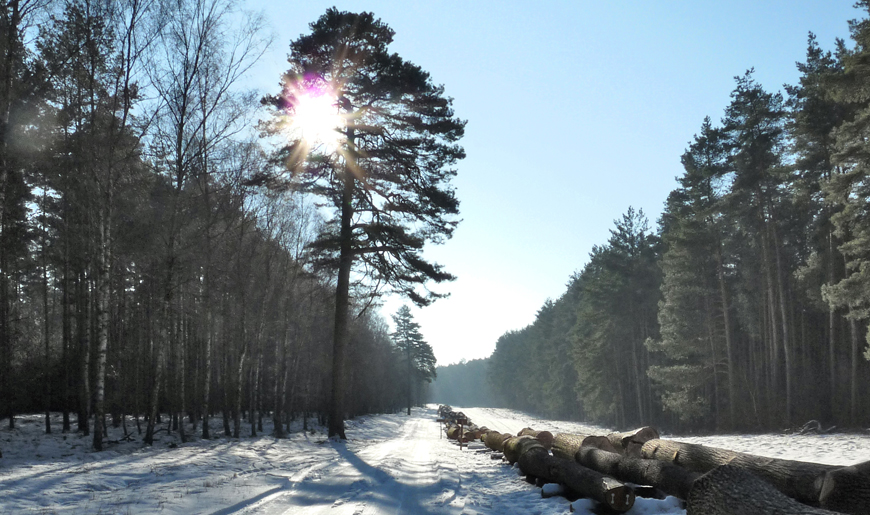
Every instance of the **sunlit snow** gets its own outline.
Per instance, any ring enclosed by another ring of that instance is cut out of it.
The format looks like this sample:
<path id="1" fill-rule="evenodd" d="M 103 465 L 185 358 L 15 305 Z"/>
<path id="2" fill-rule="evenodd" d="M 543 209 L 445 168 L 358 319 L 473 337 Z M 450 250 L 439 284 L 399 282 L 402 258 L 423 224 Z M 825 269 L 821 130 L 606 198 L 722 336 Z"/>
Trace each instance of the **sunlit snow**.
<path id="1" fill-rule="evenodd" d="M 436 406 L 431 406 L 414 410 L 411 418 L 401 414 L 361 417 L 348 422 L 348 443 L 329 442 L 321 431 L 301 433 L 301 421 L 289 439 L 274 439 L 267 420 L 263 437 L 234 439 L 224 437 L 220 418 L 211 421 L 215 440 L 177 444 L 176 434 L 159 433 L 153 448 L 134 442 L 109 444 L 103 452 L 91 452 L 89 438 L 74 433 L 43 435 L 44 418 L 34 415 L 18 418 L 18 427 L 10 432 L 5 422 L 0 432 L 0 513 L 69 514 L 264 514 L 346 515 L 413 514 L 483 515 L 568 514 L 571 503 L 563 497 L 542 498 L 541 489 L 525 482 L 514 468 L 490 457 L 490 453 L 478 443 L 462 450 L 443 436 L 436 421 Z M 683 440 L 775 457 L 844 465 L 870 459 L 870 437 L 858 434 L 833 434 L 813 436 L 766 435 L 687 438 Z M 603 433 L 610 430 L 576 423 L 538 419 L 512 410 L 465 408 L 464 412 L 476 423 L 504 432 L 516 432 L 527 426 L 554 432 Z M 686 513 L 679 500 L 671 497 L 663 500 L 639 499 L 628 515 Z M 575 512 L 588 513 L 594 503 L 583 499 L 573 502 Z M 122 437 L 121 429 L 110 428 L 110 441 Z M 249 424 L 242 428 L 249 435 Z"/>

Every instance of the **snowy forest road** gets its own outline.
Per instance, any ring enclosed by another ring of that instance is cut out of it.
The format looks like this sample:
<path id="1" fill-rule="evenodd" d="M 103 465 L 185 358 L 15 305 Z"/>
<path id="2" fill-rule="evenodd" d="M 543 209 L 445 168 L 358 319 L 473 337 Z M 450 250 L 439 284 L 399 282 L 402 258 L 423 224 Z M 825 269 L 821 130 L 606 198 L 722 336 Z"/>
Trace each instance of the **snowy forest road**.
<path id="1" fill-rule="evenodd" d="M 461 513 L 464 504 L 458 494 L 461 484 L 456 456 L 449 456 L 459 450 L 440 437 L 440 427 L 434 422 L 435 417 L 418 417 L 407 418 L 397 434 L 386 440 L 362 443 L 355 451 L 356 444 L 332 444 L 338 454 L 328 462 L 310 468 L 300 477 L 292 478 L 290 486 L 285 490 L 260 501 L 257 505 L 248 507 L 242 513 L 264 515 L 294 514 L 307 515 L 326 515 L 436 514 Z"/>

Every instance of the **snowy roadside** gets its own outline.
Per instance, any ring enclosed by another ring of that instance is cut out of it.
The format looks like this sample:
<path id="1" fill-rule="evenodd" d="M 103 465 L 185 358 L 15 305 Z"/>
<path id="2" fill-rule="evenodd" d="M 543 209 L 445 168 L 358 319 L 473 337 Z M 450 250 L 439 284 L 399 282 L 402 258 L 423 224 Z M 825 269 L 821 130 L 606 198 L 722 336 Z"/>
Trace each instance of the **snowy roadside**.
<path id="1" fill-rule="evenodd" d="M 153 448 L 137 443 L 114 444 L 99 453 L 89 451 L 90 439 L 74 434 L 44 435 L 42 416 L 22 417 L 15 432 L 0 427 L 0 514 L 153 514 L 328 514 L 332 515 L 421 514 L 473 515 L 566 514 L 570 503 L 561 497 L 542 499 L 541 490 L 521 480 L 516 469 L 495 460 L 478 443 L 463 451 L 443 437 L 435 420 L 435 406 L 414 410 L 410 418 L 402 414 L 362 417 L 348 422 L 347 444 L 328 442 L 322 432 L 294 433 L 287 439 L 270 438 L 268 422 L 263 436 L 236 440 L 224 437 L 169 446 L 178 440 L 162 431 Z M 837 464 L 848 464 L 870 459 L 870 437 L 856 435 L 782 436 L 778 435 L 677 438 L 769 456 Z M 603 429 L 574 423 L 536 419 L 511 410 L 472 408 L 462 409 L 477 424 L 513 433 L 526 426 L 558 432 L 607 432 Z M 675 499 L 639 500 L 628 515 L 686 513 Z M 587 514 L 592 503 L 580 500 L 574 507 Z M 121 430 L 110 429 L 110 440 L 118 440 Z M 217 419 L 214 434 L 224 434 Z"/>

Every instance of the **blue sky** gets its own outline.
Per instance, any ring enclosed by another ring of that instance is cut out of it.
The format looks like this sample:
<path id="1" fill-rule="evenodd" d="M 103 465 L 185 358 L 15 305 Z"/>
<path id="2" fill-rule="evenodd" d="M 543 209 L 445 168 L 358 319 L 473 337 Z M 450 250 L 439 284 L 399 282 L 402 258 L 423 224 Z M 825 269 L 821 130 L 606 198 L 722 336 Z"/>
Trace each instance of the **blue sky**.
<path id="1" fill-rule="evenodd" d="M 275 43 L 250 76 L 252 86 L 270 93 L 277 92 L 290 41 L 309 31 L 308 25 L 333 5 L 341 10 L 372 12 L 397 32 L 391 49 L 428 72 L 453 97 L 456 115 L 468 121 L 463 145 L 467 153 L 455 181 L 463 220 L 452 240 L 424 253 L 460 278 L 446 287 L 452 296 L 413 313 L 441 365 L 489 356 L 502 333 L 529 325 L 545 300 L 560 297 L 571 274 L 583 268 L 593 245 L 605 243 L 614 221 L 631 206 L 643 209 L 654 225 L 681 169 L 679 158 L 707 115 L 718 122 L 729 101 L 735 78 L 754 66 L 756 79 L 770 91 L 798 81 L 795 63 L 805 59 L 808 32 L 813 31 L 824 49 L 833 49 L 835 38 L 848 38 L 847 20 L 861 16 L 851 0 L 651 1 L 391 1 L 271 2 L 249 0 L 248 7 L 265 13 L 275 33 Z M 403 302 L 393 298 L 383 308 L 386 320 Z"/>

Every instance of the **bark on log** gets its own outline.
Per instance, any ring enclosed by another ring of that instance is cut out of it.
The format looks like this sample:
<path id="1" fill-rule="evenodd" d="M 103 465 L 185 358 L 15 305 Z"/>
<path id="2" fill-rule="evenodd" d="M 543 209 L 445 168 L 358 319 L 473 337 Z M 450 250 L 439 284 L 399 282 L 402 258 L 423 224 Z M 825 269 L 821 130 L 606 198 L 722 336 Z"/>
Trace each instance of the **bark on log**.
<path id="1" fill-rule="evenodd" d="M 575 460 L 576 453 L 584 446 L 590 446 L 612 452 L 619 452 L 610 442 L 608 438 L 603 436 L 592 436 L 580 434 L 557 433 L 554 438 L 551 449 L 554 456 L 564 459 L 571 460 Z"/>
<path id="2" fill-rule="evenodd" d="M 582 440 L 581 448 L 586 447 L 590 447 L 605 451 L 620 454 L 619 450 L 614 446 L 606 436 L 589 436 Z M 576 458 L 576 452 L 575 454 L 575 460 Z"/>
<path id="3" fill-rule="evenodd" d="M 838 512 L 850 514 L 865 514 L 870 513 L 870 461 L 829 471 L 824 477 L 819 500 L 822 508 Z"/>
<path id="4" fill-rule="evenodd" d="M 487 448 L 491 449 L 495 451 L 504 452 L 504 441 L 512 436 L 509 434 L 503 434 L 496 431 L 491 431 L 486 434 L 484 442 Z"/>
<path id="5" fill-rule="evenodd" d="M 582 445 L 583 440 L 589 435 L 562 433 L 557 433 L 554 438 L 554 441 L 551 448 L 553 455 L 559 458 L 573 461 L 576 453 Z"/>
<path id="6" fill-rule="evenodd" d="M 547 450 L 551 449 L 553 444 L 554 436 L 551 432 L 547 431 L 537 431 L 530 428 L 525 428 L 519 432 L 517 436 L 531 436 L 537 439 Z"/>
<path id="7" fill-rule="evenodd" d="M 563 484 L 576 494 L 580 496 L 591 498 L 605 505 L 613 511 L 624 512 L 630 510 L 634 503 L 635 497 L 633 490 L 615 479 L 604 475 L 585 467 L 574 461 L 562 460 L 554 458 L 555 466 L 551 468 L 556 481 Z"/>
<path id="8" fill-rule="evenodd" d="M 455 425 L 453 425 L 448 428 L 447 433 L 447 438 L 453 440 L 457 440 L 459 436 L 459 426 Z"/>
<path id="9" fill-rule="evenodd" d="M 511 464 L 515 463 L 523 452 L 528 449 L 536 446 L 544 448 L 537 440 L 530 436 L 519 436 L 515 437 L 511 437 L 504 441 L 504 450 L 503 450 L 505 458 Z"/>
<path id="10" fill-rule="evenodd" d="M 646 460 L 630 456 L 626 456 L 586 446 L 581 448 L 575 457 L 580 464 L 621 481 L 652 486 L 665 493 L 685 500 L 690 492 L 693 483 L 701 474 L 670 463 L 657 460 Z"/>
<path id="11" fill-rule="evenodd" d="M 754 514 L 777 515 L 835 515 L 835 512 L 823 509 L 810 507 L 784 495 L 772 486 L 741 467 L 733 465 L 722 465 L 703 475 L 696 480 L 687 500 L 687 515 L 747 515 Z"/>
<path id="12" fill-rule="evenodd" d="M 626 432 L 608 434 L 607 438 L 620 454 L 624 454 L 636 457 L 640 457 L 643 444 L 650 440 L 659 439 L 659 434 L 657 430 L 651 427 L 647 426 L 635 430 Z"/>
<path id="13" fill-rule="evenodd" d="M 577 496 L 589 498 L 603 504 L 613 511 L 622 512 L 628 511 L 633 506 L 635 499 L 634 491 L 615 479 L 583 466 L 572 460 L 565 460 L 551 456 L 543 446 L 534 440 L 530 440 L 531 443 L 523 443 L 524 448 L 518 462 L 523 473 L 552 482 L 560 483 Z"/>
<path id="14" fill-rule="evenodd" d="M 690 444 L 666 440 L 657 439 L 649 441 L 642 446 L 642 458 L 652 458 L 673 463 L 701 473 L 707 472 L 721 465 L 729 464 L 746 470 L 772 485 L 782 493 L 804 503 L 818 504 L 825 473 L 842 467 L 806 462 L 769 458 L 694 444 Z"/>

